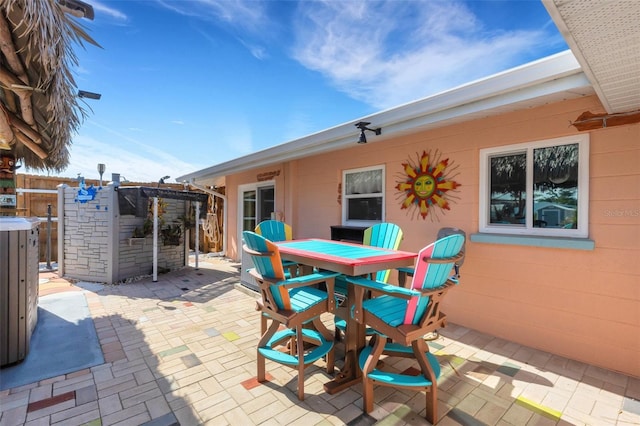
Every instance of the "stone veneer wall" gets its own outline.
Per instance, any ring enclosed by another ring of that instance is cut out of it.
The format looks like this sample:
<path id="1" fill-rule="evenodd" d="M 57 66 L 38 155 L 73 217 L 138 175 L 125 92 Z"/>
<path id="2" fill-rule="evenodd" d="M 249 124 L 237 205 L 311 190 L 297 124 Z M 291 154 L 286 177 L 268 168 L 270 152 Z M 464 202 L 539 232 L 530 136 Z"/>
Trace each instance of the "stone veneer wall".
<path id="1" fill-rule="evenodd" d="M 59 232 L 58 252 L 63 254 L 59 260 L 59 270 L 62 275 L 69 278 L 97 282 L 113 283 L 125 281 L 130 278 L 152 274 L 153 270 L 153 235 L 141 239 L 131 239 L 135 227 L 142 227 L 145 219 L 129 215 L 119 216 L 118 196 L 114 186 L 110 184 L 98 190 L 95 199 L 82 203 L 77 200 L 79 188 L 63 184 L 58 187 L 58 206 L 64 207 L 58 210 Z M 164 245 L 160 233 L 158 237 L 158 272 L 174 270 L 186 265 L 184 228 L 180 245 Z M 164 226 L 174 225 L 180 216 L 186 213 L 186 201 L 164 198 L 166 205 L 164 216 Z"/>
<path id="2" fill-rule="evenodd" d="M 132 215 L 124 215 L 120 217 L 119 242 L 119 264 L 118 281 L 133 277 L 152 274 L 153 266 L 153 234 L 136 240 L 131 238 L 134 229 L 143 225 L 145 219 L 136 217 Z M 164 245 L 160 233 L 158 237 L 158 272 L 177 269 L 185 266 L 184 228 L 180 246 Z M 164 226 L 174 225 L 178 218 L 185 213 L 185 201 L 172 199 L 163 199 L 166 204 L 165 211 L 163 215 Z"/>
<path id="3" fill-rule="evenodd" d="M 59 260 L 59 265 L 62 275 L 77 279 L 98 282 L 111 282 L 112 256 L 112 249 L 113 245 L 110 237 L 113 224 L 113 200 L 114 192 L 112 186 L 98 188 L 95 199 L 84 202 L 77 201 L 79 188 L 64 184 L 59 186 L 59 201 L 58 206 L 64 207 L 58 210 L 59 230 L 63 230 L 59 238 L 59 253 L 63 253 Z"/>

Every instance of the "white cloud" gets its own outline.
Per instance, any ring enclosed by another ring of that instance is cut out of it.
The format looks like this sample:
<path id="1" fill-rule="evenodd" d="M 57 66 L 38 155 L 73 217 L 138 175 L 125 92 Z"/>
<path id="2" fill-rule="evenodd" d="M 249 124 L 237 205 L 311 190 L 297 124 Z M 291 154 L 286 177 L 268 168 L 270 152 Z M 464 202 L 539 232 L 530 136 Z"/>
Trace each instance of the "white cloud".
<path id="1" fill-rule="evenodd" d="M 462 4 L 451 1 L 445 2 L 365 2 L 361 1 L 335 2 L 330 0 L 323 2 L 301 2 L 296 19 L 294 56 L 302 65 L 322 73 L 340 90 L 377 108 L 388 108 L 427 96 L 500 71 L 519 64 L 518 57 L 541 43 L 545 31 L 488 31 L 471 11 Z"/>
<path id="2" fill-rule="evenodd" d="M 129 20 L 127 16 L 123 13 L 117 10 L 107 6 L 100 2 L 96 1 L 91 1 L 90 3 L 94 9 L 97 15 L 103 14 L 112 18 L 118 21 L 125 22 Z"/>
<path id="3" fill-rule="evenodd" d="M 217 25 L 222 24 L 238 41 L 244 47 L 257 59 L 262 60 L 268 56 L 266 49 L 262 44 L 266 35 L 272 32 L 270 28 L 275 22 L 268 17 L 267 6 L 266 2 L 251 0 L 196 0 L 185 2 L 179 2 L 168 0 L 158 0 L 158 4 L 176 13 L 206 21 L 213 22 Z M 206 39 L 215 43 L 215 39 L 202 30 L 198 30 Z"/>
<path id="4" fill-rule="evenodd" d="M 239 40 L 240 43 L 248 49 L 252 56 L 253 56 L 257 59 L 262 60 L 268 57 L 268 53 L 264 47 L 251 42 L 240 39 Z"/>
<path id="5" fill-rule="evenodd" d="M 78 135 L 74 140 L 71 150 L 70 163 L 66 170 L 58 175 L 69 177 L 75 177 L 80 174 L 87 178 L 98 179 L 99 175 L 97 171 L 97 164 L 102 163 L 106 165 L 106 171 L 103 177 L 104 182 L 111 181 L 111 173 L 118 173 L 129 181 L 140 182 L 157 182 L 160 177 L 167 175 L 175 177 L 189 173 L 201 166 L 184 162 L 171 155 L 161 151 L 149 152 L 138 152 L 126 147 L 122 148 L 111 143 L 107 143 L 89 137 Z M 170 178 L 167 182 L 174 182 Z"/>
<path id="6" fill-rule="evenodd" d="M 166 8 L 182 15 L 196 17 L 205 20 L 213 20 L 229 24 L 234 27 L 253 32 L 268 25 L 269 20 L 266 17 L 266 6 L 263 2 L 252 0 L 195 0 L 182 2 L 178 1 L 164 0 L 158 0 L 158 4 Z"/>

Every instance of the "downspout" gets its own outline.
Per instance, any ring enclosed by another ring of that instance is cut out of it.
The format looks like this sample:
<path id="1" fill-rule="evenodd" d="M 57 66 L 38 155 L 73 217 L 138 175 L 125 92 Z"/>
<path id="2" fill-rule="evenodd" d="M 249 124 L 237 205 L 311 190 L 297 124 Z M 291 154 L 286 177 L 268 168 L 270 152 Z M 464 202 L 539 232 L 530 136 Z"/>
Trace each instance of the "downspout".
<path id="1" fill-rule="evenodd" d="M 58 192 L 57 199 L 57 205 L 58 225 L 57 234 L 58 260 L 57 258 L 58 266 L 58 273 L 60 277 L 64 277 L 65 273 L 65 258 L 66 256 L 64 244 L 65 236 L 65 224 L 64 215 L 66 206 L 65 203 L 65 191 L 68 186 L 67 184 L 59 184 L 57 187 Z"/>
<path id="2" fill-rule="evenodd" d="M 158 195 L 153 198 L 153 258 L 152 279 L 153 283 L 158 281 L 158 227 Z"/>
<path id="3" fill-rule="evenodd" d="M 189 182 L 189 185 L 206 193 L 222 199 L 223 203 L 223 229 L 224 229 L 222 237 L 223 239 L 222 251 L 213 254 L 217 255 L 226 255 L 227 247 L 227 236 L 226 238 L 227 230 L 227 197 L 210 189 L 200 185 L 196 184 L 193 182 Z M 199 223 L 199 217 L 198 220 Z"/>

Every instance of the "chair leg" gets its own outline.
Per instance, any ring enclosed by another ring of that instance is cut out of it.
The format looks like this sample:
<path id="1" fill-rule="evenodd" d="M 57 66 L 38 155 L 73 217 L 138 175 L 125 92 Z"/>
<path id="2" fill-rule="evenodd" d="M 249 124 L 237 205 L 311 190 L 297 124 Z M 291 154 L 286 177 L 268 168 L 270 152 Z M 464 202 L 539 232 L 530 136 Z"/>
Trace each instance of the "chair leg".
<path id="1" fill-rule="evenodd" d="M 267 318 L 265 314 L 263 313 L 261 313 L 261 336 L 262 334 L 263 336 L 267 329 Z"/>
<path id="2" fill-rule="evenodd" d="M 266 360 L 264 356 L 262 356 L 258 351 L 257 360 L 257 380 L 261 383 L 266 381 Z"/>
<path id="3" fill-rule="evenodd" d="M 426 391 L 426 420 L 433 424 L 437 423 L 437 379 L 431 365 L 426 357 L 426 353 L 430 350 L 429 349 L 424 339 L 418 339 L 412 343 L 413 353 L 420 366 L 423 375 L 431 381 L 432 385 Z"/>
<path id="4" fill-rule="evenodd" d="M 312 321 L 315 329 L 320 332 L 324 339 L 330 341 L 332 337 L 331 331 L 327 328 L 319 317 Z M 333 374 L 335 369 L 335 352 L 333 348 L 326 354 L 326 365 L 328 374 Z"/>
<path id="5" fill-rule="evenodd" d="M 373 380 L 368 379 L 365 374 L 363 376 L 363 408 L 365 413 L 369 413 L 373 411 L 373 401 L 374 403 L 373 386 L 374 388 Z"/>
<path id="6" fill-rule="evenodd" d="M 373 411 L 374 399 L 373 391 L 374 385 L 374 381 L 368 378 L 368 374 L 374 370 L 378 362 L 380 357 L 384 350 L 386 339 L 382 338 L 377 338 L 373 348 L 366 361 L 362 372 L 363 386 L 363 406 L 365 413 L 369 413 Z"/>
<path id="7" fill-rule="evenodd" d="M 437 424 L 437 397 L 436 386 L 432 386 L 431 389 L 426 389 L 426 400 L 425 404 L 426 408 L 426 413 L 425 417 L 427 421 L 433 425 Z"/>
<path id="8" fill-rule="evenodd" d="M 266 382 L 266 358 L 260 354 L 259 348 L 265 346 L 272 336 L 277 332 L 280 325 L 279 321 L 273 320 L 270 327 L 268 329 L 262 336 L 258 343 L 257 350 L 257 378 L 258 382 Z M 265 327 L 266 325 L 266 319 L 265 321 Z"/>
<path id="9" fill-rule="evenodd" d="M 298 399 L 302 402 L 304 399 L 304 371 L 305 367 L 304 362 L 304 342 L 302 332 L 302 327 L 298 326 L 296 329 L 296 336 L 298 363 Z"/>

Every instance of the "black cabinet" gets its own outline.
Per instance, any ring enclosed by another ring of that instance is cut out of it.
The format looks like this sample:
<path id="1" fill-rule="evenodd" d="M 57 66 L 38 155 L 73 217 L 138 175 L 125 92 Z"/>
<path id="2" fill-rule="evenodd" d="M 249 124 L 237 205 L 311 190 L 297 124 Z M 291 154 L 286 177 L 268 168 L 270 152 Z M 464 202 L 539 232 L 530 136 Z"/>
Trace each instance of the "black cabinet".
<path id="1" fill-rule="evenodd" d="M 363 240 L 364 232 L 368 227 L 348 226 L 331 226 L 331 239 L 333 240 L 353 242 L 361 244 Z"/>

